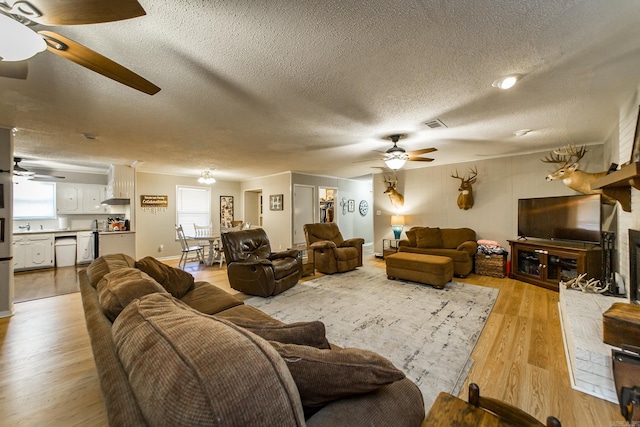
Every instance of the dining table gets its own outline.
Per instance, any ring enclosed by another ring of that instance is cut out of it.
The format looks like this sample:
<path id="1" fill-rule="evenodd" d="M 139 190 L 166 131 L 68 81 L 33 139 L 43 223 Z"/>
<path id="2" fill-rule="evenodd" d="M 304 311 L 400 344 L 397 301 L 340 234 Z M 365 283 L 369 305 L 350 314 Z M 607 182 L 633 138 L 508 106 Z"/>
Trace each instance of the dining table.
<path id="1" fill-rule="evenodd" d="M 191 235 L 185 236 L 189 239 L 200 241 L 207 240 L 209 243 L 209 250 L 207 256 L 204 261 L 206 266 L 211 266 L 215 263 L 219 263 L 220 268 L 225 259 L 224 257 L 224 253 L 222 249 L 221 236 L 218 234 L 212 234 L 210 235 Z"/>

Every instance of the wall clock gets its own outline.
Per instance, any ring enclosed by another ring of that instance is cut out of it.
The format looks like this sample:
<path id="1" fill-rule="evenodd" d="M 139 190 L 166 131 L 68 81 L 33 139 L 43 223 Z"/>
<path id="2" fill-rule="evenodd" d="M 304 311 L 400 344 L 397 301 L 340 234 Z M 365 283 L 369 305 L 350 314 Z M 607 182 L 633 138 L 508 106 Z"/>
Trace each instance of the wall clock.
<path id="1" fill-rule="evenodd" d="M 366 200 L 362 200 L 359 204 L 359 212 L 361 216 L 366 216 L 368 212 L 368 204 Z"/>

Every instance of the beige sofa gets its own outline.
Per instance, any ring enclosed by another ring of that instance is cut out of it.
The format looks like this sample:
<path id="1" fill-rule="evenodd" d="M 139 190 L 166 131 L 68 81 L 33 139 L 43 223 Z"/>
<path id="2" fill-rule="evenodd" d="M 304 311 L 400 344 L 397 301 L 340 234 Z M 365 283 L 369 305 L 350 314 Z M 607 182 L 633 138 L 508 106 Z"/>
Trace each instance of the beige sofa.
<path id="1" fill-rule="evenodd" d="M 467 228 L 443 228 L 413 227 L 409 230 L 405 231 L 408 239 L 402 240 L 398 243 L 398 251 L 449 257 L 453 260 L 454 275 L 460 277 L 465 277 L 472 272 L 473 268 L 474 257 L 477 250 L 476 234 L 474 230 Z"/>
<path id="2" fill-rule="evenodd" d="M 327 342 L 322 322 L 282 323 L 207 282 L 194 282 L 193 277 L 184 271 L 172 268 L 150 257 L 137 261 L 123 254 L 101 256 L 80 273 L 80 285 L 87 326 L 110 426 L 184 425 L 253 426 L 337 426 L 418 426 L 424 418 L 424 403 L 419 389 L 387 360 L 373 352 L 355 349 L 342 349 Z"/>

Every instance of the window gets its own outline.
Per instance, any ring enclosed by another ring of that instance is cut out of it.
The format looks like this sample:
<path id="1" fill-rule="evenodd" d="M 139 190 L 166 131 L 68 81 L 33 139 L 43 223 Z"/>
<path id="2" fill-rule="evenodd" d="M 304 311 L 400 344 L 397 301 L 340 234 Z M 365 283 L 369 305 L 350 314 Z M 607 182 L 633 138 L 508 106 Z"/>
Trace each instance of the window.
<path id="1" fill-rule="evenodd" d="M 182 226 L 186 235 L 194 235 L 194 224 L 203 225 L 208 225 L 211 221 L 211 207 L 210 188 L 206 187 L 198 187 L 176 186 L 176 224 Z"/>
<path id="2" fill-rule="evenodd" d="M 21 220 L 26 219 L 56 219 L 56 190 L 55 183 L 51 182 L 40 182 L 21 179 L 14 181 L 13 188 L 13 218 Z"/>

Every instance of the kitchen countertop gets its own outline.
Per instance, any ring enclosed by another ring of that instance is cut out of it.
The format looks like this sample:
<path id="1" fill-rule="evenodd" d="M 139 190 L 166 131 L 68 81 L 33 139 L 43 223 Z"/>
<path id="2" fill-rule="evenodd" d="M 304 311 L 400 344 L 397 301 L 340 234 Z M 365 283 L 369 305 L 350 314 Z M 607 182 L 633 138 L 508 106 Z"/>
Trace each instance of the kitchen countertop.
<path id="1" fill-rule="evenodd" d="M 65 229 L 33 229 L 28 231 L 26 230 L 14 230 L 12 235 L 21 235 L 42 234 L 47 234 L 51 233 L 56 234 L 70 233 L 83 232 L 87 232 L 94 231 L 90 228 L 69 228 Z"/>

